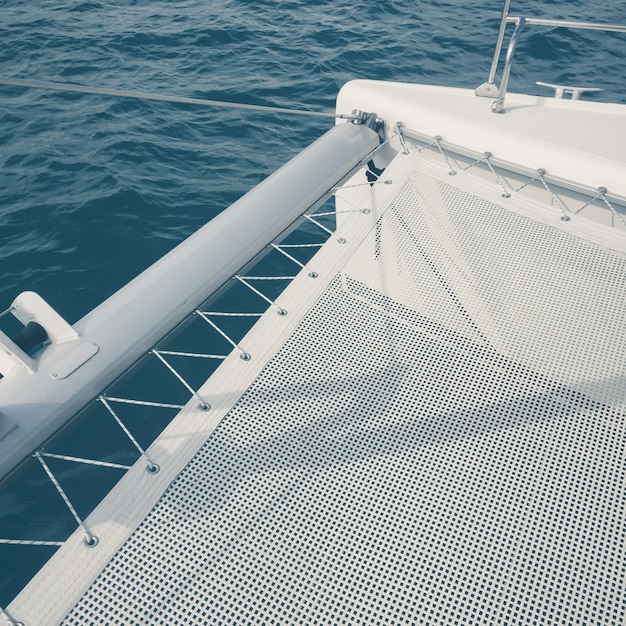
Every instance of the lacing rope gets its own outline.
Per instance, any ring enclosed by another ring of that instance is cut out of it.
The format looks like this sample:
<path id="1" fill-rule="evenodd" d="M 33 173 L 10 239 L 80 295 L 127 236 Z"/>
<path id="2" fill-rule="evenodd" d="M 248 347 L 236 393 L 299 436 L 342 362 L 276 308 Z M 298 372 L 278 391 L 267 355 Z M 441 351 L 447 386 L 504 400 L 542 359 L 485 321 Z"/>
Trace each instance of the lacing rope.
<path id="1" fill-rule="evenodd" d="M 381 180 L 379 179 L 371 182 L 356 183 L 356 184 L 342 186 L 331 189 L 331 191 L 335 196 L 338 191 L 355 188 L 368 186 L 370 187 L 375 185 L 384 184 L 388 185 L 393 183 L 390 179 Z"/>
<path id="2" fill-rule="evenodd" d="M 91 547 L 95 546 L 98 542 L 98 538 L 94 535 L 90 531 L 78 515 L 74 507 L 57 480 L 42 457 L 40 451 L 36 451 L 34 455 L 41 464 L 44 470 L 68 508 L 78 525 L 84 532 L 86 536 L 84 543 L 86 546 Z"/>
<path id="3" fill-rule="evenodd" d="M 210 405 L 202 399 L 199 395 L 187 382 L 165 358 L 160 351 L 156 349 L 152 349 L 149 353 L 157 357 L 160 362 L 175 376 L 192 395 L 198 399 L 199 403 L 199 408 L 202 410 L 210 410 Z"/>
<path id="4" fill-rule="evenodd" d="M 125 470 L 129 470 L 132 466 L 40 451 L 34 454 L 46 472 L 79 526 L 86 535 L 85 544 L 91 546 L 96 545 L 98 540 L 82 521 L 65 493 L 45 462 L 44 457 L 52 458 L 69 462 Z M 111 405 L 116 403 L 181 410 L 185 405 L 107 396 L 104 393 L 94 399 L 101 402 L 122 429 L 142 457 L 147 463 L 149 472 L 158 472 L 158 466 L 151 459 L 123 423 Z M 202 409 L 211 408 L 182 377 L 164 357 L 175 356 L 218 359 L 223 360 L 227 356 L 153 349 L 147 353 L 155 355 L 201 404 Z M 234 347 L 240 351 L 243 359 L 247 360 L 251 357 L 211 320 L 209 316 L 222 317 L 261 317 L 264 313 L 244 313 L 197 310 L 193 312 L 202 318 Z M 320 248 L 325 244 L 319 243 L 279 244 L 271 243 L 270 247 L 274 249 L 303 269 L 307 270 L 310 277 L 317 277 L 317 274 L 286 250 Z M 264 277 L 260 276 L 242 276 L 238 275 L 234 277 L 270 304 L 278 308 L 281 313 L 286 313 L 277 303 L 271 300 L 250 284 L 247 280 L 293 280 L 293 276 Z M 16 539 L 0 539 L 0 544 L 11 545 L 61 547 L 65 542 L 57 541 Z M 304 216 L 331 236 L 335 234 L 308 214 Z M 0 615 L 11 624 L 19 626 L 19 622 L 14 622 L 0 606 Z M 389 180 L 377 180 L 372 184 L 391 184 Z M 12 313 L 13 307 L 0 313 L 0 317 Z M 360 209 L 356 211 L 343 211 L 369 213 L 369 209 Z M 334 210 L 333 212 L 314 214 L 320 216 L 336 214 Z M 332 189 L 337 191 L 354 185 Z M 374 151 L 365 158 L 365 162 L 369 160 Z"/>
<path id="5" fill-rule="evenodd" d="M 147 468 L 150 473 L 156 473 L 159 468 L 149 457 L 143 448 L 139 444 L 110 405 L 105 395 L 101 394 L 98 399 L 105 407 L 122 429 L 132 443 L 139 452 L 141 456 L 147 462 Z"/>
<path id="6" fill-rule="evenodd" d="M 537 180 L 541 180 L 544 185 L 546 185 L 544 178 L 543 178 L 546 173 L 546 169 L 541 168 L 537 170 L 537 174 L 533 177 L 528 179 L 524 184 L 514 190 L 516 193 L 519 192 Z M 551 191 L 548 187 L 548 191 L 551 192 Z"/>
<path id="7" fill-rule="evenodd" d="M 323 217 L 332 216 L 336 215 L 336 211 L 332 211 L 318 212 L 314 213 L 315 217 Z"/>
<path id="8" fill-rule="evenodd" d="M 116 463 L 101 461 L 99 461 L 77 457 L 52 453 L 42 452 L 41 456 L 72 462 L 92 465 L 106 467 L 110 468 L 127 470 L 131 468 L 131 466 Z"/>
<path id="9" fill-rule="evenodd" d="M 130 466 L 110 462 L 98 461 L 70 456 L 38 451 L 34 455 L 41 463 L 48 476 L 63 499 L 68 508 L 79 525 L 83 530 L 87 537 L 85 541 L 86 545 L 92 547 L 98 543 L 97 539 L 87 528 L 77 514 L 69 499 L 52 473 L 42 457 L 52 458 L 72 462 L 125 470 L 130 470 Z M 38 540 L 32 540 L 0 539 L 0 544 L 7 545 L 39 546 L 54 547 L 60 547 L 65 543 L 60 541 Z M 3 614 L 0 608 L 0 616 L 8 620 L 12 623 L 6 613 Z"/>
<path id="10" fill-rule="evenodd" d="M 231 102 L 162 94 L 149 93 L 85 86 L 72 84 L 0 77 L 0 85 L 12 86 L 69 92 L 137 99 L 216 107 L 294 115 L 353 120 L 362 120 L 362 115 L 346 114 L 339 114 L 261 105 L 255 105 Z"/>
<path id="11" fill-rule="evenodd" d="M 402 150 L 404 155 L 408 155 L 410 151 L 409 150 L 404 134 L 403 130 L 405 125 L 401 122 L 397 122 L 395 126 L 396 132 L 397 135 L 401 144 Z"/>
<path id="12" fill-rule="evenodd" d="M 308 272 L 309 277 L 313 278 L 317 278 L 318 276 L 317 272 L 309 269 L 306 265 L 302 263 L 283 249 L 283 246 L 278 245 L 273 243 L 269 246 L 274 249 L 290 260 L 296 264 L 302 269 Z"/>
<path id="13" fill-rule="evenodd" d="M 320 248 L 325 244 L 322 243 L 305 243 L 301 244 L 280 244 L 280 247 L 284 249 L 287 248 L 311 248 L 315 247 Z"/>
<path id="14" fill-rule="evenodd" d="M 213 322 L 209 317 L 210 313 L 200 311 L 198 308 L 195 313 L 203 319 L 207 323 L 231 345 L 235 349 L 239 350 L 240 354 L 240 358 L 243 360 L 250 360 L 250 355 L 234 341 L 230 337 L 227 333 L 226 333 Z"/>
<path id="15" fill-rule="evenodd" d="M 256 294 L 269 304 L 277 308 L 277 313 L 280 315 L 286 315 L 287 311 L 281 307 L 278 303 L 272 300 L 266 296 L 261 292 L 249 283 L 247 279 L 251 278 L 253 277 L 244 277 L 240 275 L 236 274 L 234 278 L 247 287 Z"/>
<path id="16" fill-rule="evenodd" d="M 184 408 L 184 405 L 164 403 L 149 401 L 145 401 L 129 399 L 124 398 L 112 397 L 107 395 L 106 397 L 108 402 L 114 402 L 121 403 L 144 406 L 163 408 L 175 409 L 179 410 Z"/>
<path id="17" fill-rule="evenodd" d="M 14 545 L 37 546 L 46 546 L 61 547 L 65 542 L 55 541 L 29 540 L 18 540 L 0 539 L 0 544 L 7 545 Z"/>
<path id="18" fill-rule="evenodd" d="M 561 213 L 561 221 L 567 221 L 571 219 L 568 210 L 557 194 L 550 186 L 545 179 L 547 173 L 545 169 L 539 168 L 534 176 L 530 176 L 520 187 L 511 190 L 517 193 L 538 180 L 551 197 L 553 204 L 557 206 Z M 623 226 L 626 227 L 626 218 L 613 205 L 606 196 L 608 192 L 607 187 L 598 187 L 596 195 L 575 211 L 569 211 L 574 214 L 578 214 L 597 200 L 601 200 Z M 423 136 L 415 138 L 425 144 L 417 148 L 418 153 L 431 148 L 437 148 L 449 168 L 449 174 L 453 175 L 457 173 L 452 167 L 450 161 L 442 144 L 443 138 L 437 134 L 429 144 L 429 137 Z M 510 194 L 498 173 L 491 162 L 492 152 L 484 152 L 482 156 L 463 168 L 464 171 L 481 163 L 485 163 L 496 178 L 496 181 L 503 190 L 503 197 L 508 198 Z M 403 125 L 399 122 L 396 126 L 399 138 L 404 139 L 402 133 Z"/>
<path id="19" fill-rule="evenodd" d="M 376 180 L 369 180 L 365 182 L 335 187 L 330 189 L 330 193 L 336 198 L 354 207 L 356 212 L 369 213 L 369 209 L 364 209 L 357 206 L 351 201 L 340 196 L 338 192 L 358 187 L 370 186 L 381 184 L 389 185 L 393 183 L 390 179 L 381 180 L 380 177 L 385 169 L 380 170 L 380 174 L 375 174 L 370 168 L 370 163 L 373 163 L 374 155 L 396 137 L 400 137 L 401 142 L 405 139 L 400 135 L 396 124 L 396 131 L 391 134 L 365 157 L 360 162 L 360 168 L 368 167 L 368 173 L 376 175 Z M 343 211 L 334 211 L 331 213 L 315 213 L 316 217 L 330 214 L 335 215 L 339 213 L 347 213 L 352 211 L 345 210 Z M 326 229 L 318 223 L 314 222 L 318 226 L 323 229 L 332 236 L 334 233 Z M 345 243 L 344 238 L 338 238 L 339 243 Z M 305 214 L 304 217 L 312 221 L 310 216 Z"/>
<path id="20" fill-rule="evenodd" d="M 210 311 L 208 312 L 204 312 L 206 315 L 222 317 L 257 317 L 259 318 L 263 316 L 263 313 L 257 313 L 235 312 L 224 312 Z"/>
<path id="21" fill-rule="evenodd" d="M 538 180 L 542 183 L 543 186 L 550 195 L 553 202 L 558 206 L 562 213 L 561 221 L 569 221 L 571 218 L 567 214 L 565 207 L 556 194 L 549 186 L 544 177 L 546 173 L 546 169 L 539 168 L 536 175 L 514 191 L 519 192 L 527 186 Z"/>
<path id="22" fill-rule="evenodd" d="M 224 355 L 220 355 L 201 353 L 194 353 L 177 351 L 159 350 L 159 353 L 163 355 L 178 356 L 196 358 L 214 359 L 223 360 L 226 358 Z"/>
<path id="23" fill-rule="evenodd" d="M 378 180 L 371 182 L 366 182 L 334 188 L 332 191 L 334 197 L 339 200 L 355 208 L 352 209 L 338 210 L 328 214 L 335 214 L 358 213 L 369 214 L 371 209 L 365 208 L 360 208 L 353 201 L 342 196 L 339 192 L 341 191 L 359 187 L 371 187 L 382 184 L 387 185 L 393 184 L 393 181 L 389 179 L 382 180 L 379 178 Z M 328 215 L 324 213 L 317 213 L 314 215 Z"/>
<path id="24" fill-rule="evenodd" d="M 493 156 L 491 152 L 484 152 L 482 157 L 476 160 L 462 169 L 467 170 L 479 164 L 483 163 L 487 164 L 488 167 L 496 179 L 496 183 L 503 189 L 502 197 L 509 198 L 511 195 L 506 188 L 503 183 L 501 178 L 494 168 L 490 160 L 492 156 Z"/>
<path id="25" fill-rule="evenodd" d="M 315 219 L 312 215 L 304 214 L 303 217 L 312 223 L 332 237 L 335 233 Z M 342 236 L 336 239 L 340 243 L 346 243 L 346 241 Z"/>
<path id="26" fill-rule="evenodd" d="M 434 137 L 434 142 L 423 148 L 424 149 L 434 146 L 436 146 L 444 159 L 449 169 L 449 175 L 456 175 L 457 171 L 453 169 L 452 165 L 451 165 L 448 157 L 443 148 L 441 144 L 443 137 L 438 135 Z"/>
<path id="27" fill-rule="evenodd" d="M 297 276 L 252 276 L 238 275 L 239 280 L 247 280 L 270 281 L 293 281 Z"/>
<path id="28" fill-rule="evenodd" d="M 604 203 L 611 211 L 616 218 L 621 222 L 623 226 L 626 226 L 626 222 L 624 218 L 612 205 L 606 197 L 607 188 L 603 187 L 599 187 L 596 195 L 584 205 L 574 213 L 579 213 L 595 201 L 601 198 Z"/>

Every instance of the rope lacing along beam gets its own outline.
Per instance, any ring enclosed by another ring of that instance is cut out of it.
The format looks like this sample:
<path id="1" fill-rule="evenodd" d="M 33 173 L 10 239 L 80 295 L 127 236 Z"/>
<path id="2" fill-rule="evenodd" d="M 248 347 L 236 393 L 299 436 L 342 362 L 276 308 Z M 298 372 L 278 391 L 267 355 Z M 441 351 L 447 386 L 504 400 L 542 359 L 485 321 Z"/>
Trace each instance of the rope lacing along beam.
<path id="1" fill-rule="evenodd" d="M 205 401 L 187 382 L 179 373 L 165 358 L 162 352 L 155 348 L 154 348 L 148 353 L 157 357 L 157 358 L 183 385 L 199 402 L 199 409 L 206 411 L 210 409 L 210 404 Z"/>
<path id="2" fill-rule="evenodd" d="M 78 515 L 75 509 L 54 475 L 47 465 L 40 452 L 41 451 L 36 451 L 34 455 L 40 463 L 72 515 L 80 528 L 82 529 L 86 536 L 83 542 L 86 547 L 95 547 L 98 543 L 98 539 L 87 527 Z"/>
<path id="3" fill-rule="evenodd" d="M 330 212 L 318 213 L 320 212 L 314 214 L 319 217 L 324 216 L 354 213 L 370 214 L 370 209 L 366 208 L 360 208 L 351 200 L 341 196 L 338 192 L 359 187 L 371 187 L 378 184 L 392 184 L 391 180 L 382 181 L 378 180 L 377 181 L 360 183 L 336 188 L 333 191 L 333 197 L 354 207 L 353 209 L 334 210 Z"/>
<path id="4" fill-rule="evenodd" d="M 282 316 L 287 315 L 287 311 L 280 306 L 277 302 L 272 300 L 265 295 L 260 291 L 250 284 L 249 279 L 252 277 L 244 277 L 238 274 L 233 277 L 256 294 L 269 304 L 277 309 L 277 313 Z"/>
<path id="5" fill-rule="evenodd" d="M 88 528 L 79 516 L 67 495 L 45 461 L 44 457 L 76 463 L 122 470 L 126 471 L 130 470 L 132 466 L 122 464 L 53 453 L 40 450 L 33 455 L 40 463 L 77 523 L 86 535 L 84 542 L 86 546 L 91 547 L 97 545 L 98 539 Z M 101 394 L 96 400 L 100 401 L 107 409 L 142 456 L 147 462 L 147 471 L 153 474 L 159 472 L 159 466 L 153 462 L 130 432 L 110 405 L 110 402 L 182 410 L 184 405 L 157 402 L 114 397 L 107 397 Z M 6 539 L 0 538 L 0 545 L 42 546 L 49 547 L 60 547 L 64 545 L 64 541 L 17 539 Z M 0 617 L 4 617 L 9 623 L 13 623 L 6 613 L 0 610 Z M 214 358 L 225 358 L 220 356 Z"/>
<path id="6" fill-rule="evenodd" d="M 296 264 L 302 269 L 307 271 L 309 277 L 314 278 L 318 278 L 318 273 L 310 269 L 304 264 L 283 249 L 286 246 L 282 246 L 273 243 L 269 245 L 273 249 L 277 251 L 290 260 Z"/>
<path id="7" fill-rule="evenodd" d="M 222 317 L 255 317 L 259 318 L 262 317 L 263 313 L 241 312 L 229 312 L 211 311 L 207 311 L 209 312 L 204 312 L 206 315 Z M 224 355 L 220 358 L 226 358 Z"/>
<path id="8" fill-rule="evenodd" d="M 521 186 L 514 191 L 517 193 L 534 182 L 539 181 L 550 195 L 553 203 L 557 205 L 562 212 L 561 221 L 568 221 L 571 219 L 567 214 L 565 207 L 554 190 L 550 187 L 545 179 L 546 171 L 544 168 L 539 168 L 536 175 L 528 180 Z"/>
<path id="9" fill-rule="evenodd" d="M 240 279 L 246 280 L 269 281 L 293 281 L 297 276 L 289 276 L 285 275 L 279 276 L 256 276 L 238 275 Z"/>
<path id="10" fill-rule="evenodd" d="M 623 226 L 626 226 L 626 221 L 621 213 L 620 214 L 606 197 L 607 191 L 608 191 L 606 187 L 598 187 L 597 194 L 575 212 L 575 213 L 579 213 L 590 205 L 597 200 L 601 199 L 614 216 L 617 217 Z"/>
<path id="11" fill-rule="evenodd" d="M 78 525 L 85 535 L 85 545 L 94 546 L 99 542 L 97 537 L 82 520 L 45 460 L 50 458 L 68 462 L 127 471 L 133 467 L 129 465 L 48 452 L 41 450 L 34 455 L 40 463 Z M 146 463 L 148 472 L 155 473 L 159 471 L 159 466 L 155 463 L 126 426 L 112 405 L 117 403 L 149 407 L 156 407 L 179 410 L 183 409 L 184 405 L 108 396 L 104 392 L 94 399 L 100 402 L 113 418 Z M 149 352 L 159 359 L 163 364 L 200 403 L 202 409 L 208 410 L 210 406 L 188 383 L 165 357 L 174 356 L 223 360 L 227 356 L 221 355 L 154 349 Z M 196 311 L 199 316 L 212 327 L 234 347 L 240 351 L 242 359 L 247 360 L 251 357 L 212 321 L 209 316 L 240 317 L 261 317 L 263 313 L 206 312 Z M 308 273 L 313 279 L 319 275 L 287 251 L 299 248 L 319 248 L 324 244 L 318 243 L 286 244 L 271 243 L 270 247 Z M 279 314 L 283 315 L 287 313 L 277 302 L 272 300 L 252 285 L 249 281 L 260 280 L 292 280 L 295 276 L 251 276 L 235 275 L 234 278 L 243 284 L 269 304 L 277 308 Z M 12 545 L 60 547 L 66 542 L 59 541 L 17 539 L 0 539 L 0 544 Z M 331 236 L 335 234 L 316 219 L 337 213 L 337 211 L 303 216 Z M 389 180 L 378 180 L 371 183 L 365 183 L 361 186 L 376 184 L 391 184 Z M 351 212 L 369 213 L 369 209 L 359 209 L 355 211 L 341 211 L 346 213 Z M 0 317 L 12 313 L 12 308 L 0 313 Z M 334 192 L 356 185 L 334 188 Z"/>
<path id="12" fill-rule="evenodd" d="M 94 547 L 98 542 L 97 536 L 93 535 L 82 521 L 56 478 L 52 473 L 49 467 L 43 459 L 43 457 L 52 458 L 65 461 L 124 470 L 129 470 L 131 466 L 115 463 L 82 458 L 46 452 L 39 450 L 34 455 L 40 462 L 49 478 L 61 496 L 80 528 L 82 528 L 86 535 L 85 544 L 89 547 Z M 60 547 L 65 543 L 61 541 L 39 540 L 11 539 L 0 539 L 0 544 L 5 545 L 37 546 L 56 547 Z M 0 612 L 0 616 L 7 617 Z"/>
<path id="13" fill-rule="evenodd" d="M 402 149 L 403 155 L 408 155 L 410 151 L 407 144 L 405 136 L 403 130 L 405 125 L 401 122 L 397 122 L 395 125 L 395 132 L 399 139 Z"/>
<path id="14" fill-rule="evenodd" d="M 436 147 L 443 158 L 449 170 L 448 174 L 452 176 L 456 175 L 457 171 L 452 166 L 447 154 L 442 145 L 443 137 L 440 135 L 436 135 L 431 142 L 418 148 L 417 151 L 420 153 L 431 148 Z M 398 135 L 400 139 L 405 154 L 409 153 L 404 135 L 402 132 L 402 126 L 400 126 Z"/>
<path id="15" fill-rule="evenodd" d="M 535 182 L 539 182 L 550 196 L 552 203 L 561 213 L 561 220 L 566 222 L 570 220 L 572 215 L 578 214 L 595 202 L 600 200 L 613 215 L 613 227 L 616 220 L 626 228 L 626 216 L 615 207 L 607 196 L 609 192 L 606 187 L 598 187 L 595 191 L 578 185 L 569 186 L 567 181 L 563 181 L 562 187 L 591 198 L 576 210 L 569 209 L 562 199 L 546 180 L 547 172 L 543 167 L 534 170 L 535 174 L 523 167 L 523 171 L 512 170 L 528 178 L 518 189 L 511 187 L 510 191 L 517 193 Z M 452 167 L 447 152 L 455 158 L 464 157 L 477 158 L 474 162 L 464 167 L 464 171 L 480 163 L 485 163 L 494 175 L 498 183 L 503 190 L 503 197 L 510 197 L 509 191 L 505 186 L 495 167 L 503 171 L 509 171 L 505 162 L 501 165 L 497 165 L 497 160 L 491 152 L 484 152 L 481 157 L 478 152 L 467 150 L 460 146 L 452 146 L 446 148 L 442 145 L 443 137 L 439 136 L 431 137 L 409 129 L 405 131 L 403 123 L 397 123 L 396 127 L 401 143 L 406 146 L 405 153 L 407 155 L 406 136 L 424 144 L 416 148 L 418 153 L 434 147 L 438 150 L 448 166 L 450 176 L 457 173 Z M 559 186 L 559 179 L 554 179 L 554 183 Z M 492 156 L 496 164 L 491 162 Z"/>
<path id="16" fill-rule="evenodd" d="M 338 191 L 340 191 L 354 188 L 370 186 L 369 187 L 376 185 L 383 184 L 388 185 L 393 183 L 390 179 L 380 180 L 380 178 L 376 180 L 371 182 L 356 183 L 354 184 L 341 186 L 332 188 L 331 191 L 335 196 Z M 317 215 L 322 215 L 321 213 L 317 213 Z"/>
<path id="17" fill-rule="evenodd" d="M 335 216 L 339 214 L 357 213 L 368 214 L 371 212 L 368 208 L 363 208 L 359 209 L 355 208 L 356 209 L 350 209 L 334 211 L 314 213 L 316 217 Z M 366 183 L 364 184 L 370 186 L 370 183 Z M 388 182 L 391 184 L 391 181 Z"/>
<path id="18" fill-rule="evenodd" d="M 194 353 L 181 351 L 159 350 L 160 355 L 173 356 L 178 356 L 196 358 L 223 360 L 226 358 L 224 355 L 211 354 L 201 353 Z"/>
<path id="19" fill-rule="evenodd" d="M 51 458 L 72 462 L 117 469 L 129 470 L 131 466 L 110 462 L 93 460 L 84 458 L 45 452 L 41 452 L 41 456 Z"/>
<path id="20" fill-rule="evenodd" d="M 487 151 L 483 153 L 482 157 L 469 164 L 462 169 L 467 170 L 484 162 L 487 166 L 496 179 L 496 183 L 503 189 L 502 198 L 509 198 L 512 196 L 506 188 L 501 178 L 494 168 L 490 160 L 493 155 L 491 152 Z"/>
<path id="21" fill-rule="evenodd" d="M 220 335 L 234 348 L 240 352 L 240 358 L 245 361 L 251 360 L 251 356 L 242 348 L 226 333 L 214 322 L 209 317 L 212 313 L 200 311 L 198 308 L 195 313 L 208 324 Z"/>
<path id="22" fill-rule="evenodd" d="M 445 152 L 441 143 L 444 137 L 437 135 L 432 143 L 420 149 L 420 152 L 425 149 L 436 146 L 440 153 L 444 159 L 449 169 L 448 174 L 453 176 L 457 174 L 457 172 L 452 166 L 448 157 L 447 153 Z"/>
<path id="23" fill-rule="evenodd" d="M 107 394 L 106 398 L 108 402 L 112 402 L 151 407 L 174 409 L 180 410 L 184 408 L 184 405 L 165 403 L 150 401 L 138 400 L 123 398 L 108 396 Z"/>
<path id="24" fill-rule="evenodd" d="M 138 451 L 147 464 L 147 471 L 152 474 L 159 472 L 159 466 L 153 462 L 142 447 L 137 441 L 110 405 L 105 395 L 101 394 L 98 399 L 103 405 L 115 420 L 131 442 Z"/>
<path id="25" fill-rule="evenodd" d="M 0 539 L 0 544 L 7 545 L 41 546 L 56 547 L 60 547 L 65 543 L 60 541 L 34 540 L 26 540 L 4 539 Z"/>
<path id="26" fill-rule="evenodd" d="M 299 248 L 320 248 L 325 244 L 321 243 L 304 243 L 300 244 L 280 244 L 281 249 L 292 248 L 292 249 Z"/>
<path id="27" fill-rule="evenodd" d="M 312 223 L 325 232 L 332 238 L 335 234 L 335 233 L 315 219 L 312 215 L 308 214 L 304 214 L 303 217 Z M 337 238 L 338 243 L 342 244 L 346 243 L 345 238 L 341 237 Z"/>

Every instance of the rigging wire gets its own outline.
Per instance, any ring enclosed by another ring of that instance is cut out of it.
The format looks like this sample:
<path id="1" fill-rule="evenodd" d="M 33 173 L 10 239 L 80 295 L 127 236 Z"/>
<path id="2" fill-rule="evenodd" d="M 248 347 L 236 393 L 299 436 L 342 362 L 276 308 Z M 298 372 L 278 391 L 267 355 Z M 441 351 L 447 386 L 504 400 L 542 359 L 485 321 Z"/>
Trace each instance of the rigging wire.
<path id="1" fill-rule="evenodd" d="M 233 102 L 186 97 L 173 95 L 131 91 L 79 85 L 64 83 L 48 82 L 35 80 L 0 77 L 0 85 L 80 93 L 92 94 L 135 99 L 161 101 L 186 104 L 238 109 L 285 114 L 354 120 L 362 119 L 358 114 L 338 114 L 326 112 L 239 103 Z"/>

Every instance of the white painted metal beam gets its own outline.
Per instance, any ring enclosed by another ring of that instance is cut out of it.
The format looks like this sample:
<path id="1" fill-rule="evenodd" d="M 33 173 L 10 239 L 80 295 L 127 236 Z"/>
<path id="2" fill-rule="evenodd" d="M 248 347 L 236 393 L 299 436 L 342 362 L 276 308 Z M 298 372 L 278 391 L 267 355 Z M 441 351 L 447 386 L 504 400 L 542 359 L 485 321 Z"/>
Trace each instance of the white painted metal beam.
<path id="1" fill-rule="evenodd" d="M 38 357 L 35 373 L 16 366 L 0 383 L 0 409 L 7 424 L 17 424 L 0 441 L 0 479 L 9 472 L 152 347 L 240 269 L 273 241 L 306 211 L 322 199 L 330 189 L 341 183 L 379 143 L 378 135 L 367 126 L 345 123 L 333 128 L 205 226 L 76 323 L 73 328 L 81 337 L 73 342 L 48 345 Z M 64 366 L 65 376 L 59 376 L 59 366 Z"/>

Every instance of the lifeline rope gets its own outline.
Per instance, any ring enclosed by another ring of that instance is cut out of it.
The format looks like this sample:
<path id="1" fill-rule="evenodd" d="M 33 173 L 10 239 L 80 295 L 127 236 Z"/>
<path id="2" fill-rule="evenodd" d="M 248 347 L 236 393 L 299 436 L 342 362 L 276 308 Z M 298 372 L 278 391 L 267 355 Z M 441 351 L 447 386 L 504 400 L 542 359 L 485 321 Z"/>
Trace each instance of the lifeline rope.
<path id="1" fill-rule="evenodd" d="M 148 93 L 86 86 L 63 83 L 48 82 L 33 80 L 0 77 L 0 85 L 13 86 L 81 93 L 147 100 L 151 100 L 187 104 L 238 109 L 296 115 L 346 119 L 361 119 L 360 115 L 348 114 L 338 114 L 327 112 L 323 112 L 258 105 L 186 97 L 173 95 Z"/>

